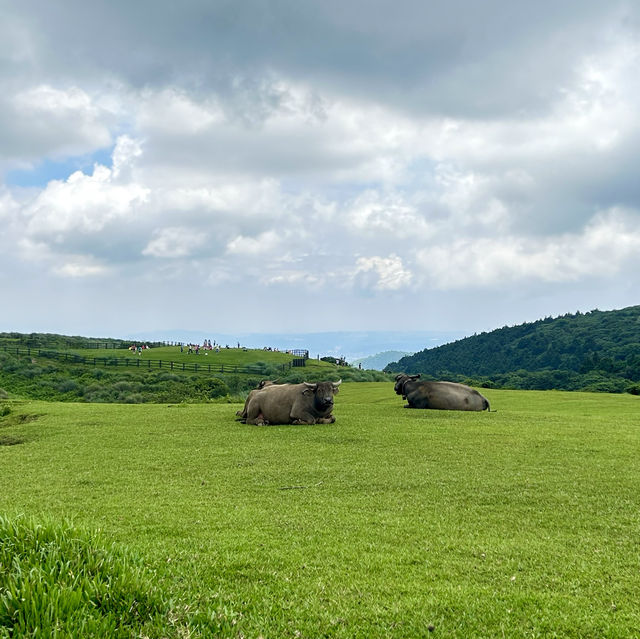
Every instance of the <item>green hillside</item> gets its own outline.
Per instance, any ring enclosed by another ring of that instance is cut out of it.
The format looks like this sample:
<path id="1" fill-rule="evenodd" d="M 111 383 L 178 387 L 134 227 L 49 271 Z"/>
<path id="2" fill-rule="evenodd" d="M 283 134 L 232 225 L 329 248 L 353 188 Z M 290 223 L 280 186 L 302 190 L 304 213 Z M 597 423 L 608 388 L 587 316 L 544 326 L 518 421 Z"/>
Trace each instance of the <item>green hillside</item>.
<path id="1" fill-rule="evenodd" d="M 179 346 L 154 343 L 139 353 L 130 351 L 131 342 L 111 339 L 42 334 L 0 333 L 0 399 L 8 397 L 62 401 L 135 403 L 161 402 L 165 403 L 239 400 L 263 378 L 294 383 L 325 380 L 378 381 L 389 379 L 387 374 L 371 371 L 363 371 L 316 359 L 305 359 L 294 353 L 259 349 L 229 348 L 202 350 L 197 354 Z"/>
<path id="2" fill-rule="evenodd" d="M 478 385 L 511 388 L 536 389 L 598 390 L 613 392 L 640 392 L 640 305 L 619 310 L 569 314 L 487 332 L 431 349 L 427 349 L 388 365 L 384 370 L 391 372 L 419 373 L 434 378 L 460 380 L 466 379 Z"/>

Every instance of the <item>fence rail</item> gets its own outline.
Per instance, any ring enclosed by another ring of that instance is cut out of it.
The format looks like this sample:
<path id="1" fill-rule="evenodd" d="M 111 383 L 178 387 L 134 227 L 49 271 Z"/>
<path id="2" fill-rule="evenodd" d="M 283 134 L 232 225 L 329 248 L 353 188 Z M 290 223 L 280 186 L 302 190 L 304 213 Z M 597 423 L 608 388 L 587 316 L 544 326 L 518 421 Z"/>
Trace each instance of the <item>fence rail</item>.
<path id="1" fill-rule="evenodd" d="M 262 367 L 250 366 L 240 366 L 229 364 L 206 364 L 179 362 L 168 360 L 115 357 L 93 357 L 58 351 L 29 347 L 25 348 L 6 346 L 0 346 L 3 351 L 19 355 L 34 356 L 93 366 L 109 366 L 129 368 L 143 368 L 151 370 L 162 369 L 181 372 L 241 374 L 255 374 L 259 375 L 263 373 Z M 292 367 L 292 362 L 277 365 L 284 371 Z"/>

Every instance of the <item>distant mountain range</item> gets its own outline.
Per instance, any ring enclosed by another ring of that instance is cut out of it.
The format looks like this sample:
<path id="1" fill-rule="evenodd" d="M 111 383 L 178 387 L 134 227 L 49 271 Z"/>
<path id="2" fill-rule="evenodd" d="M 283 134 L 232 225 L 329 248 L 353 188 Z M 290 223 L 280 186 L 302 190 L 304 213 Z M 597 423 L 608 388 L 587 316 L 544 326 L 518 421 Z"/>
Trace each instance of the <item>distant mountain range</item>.
<path id="1" fill-rule="evenodd" d="M 130 334 L 123 337 L 135 341 L 161 341 L 201 343 L 205 339 L 216 340 L 219 344 L 242 345 L 251 348 L 272 347 L 280 350 L 297 349 L 307 349 L 311 357 L 332 356 L 345 359 L 350 362 L 389 351 L 401 351 L 396 359 L 406 353 L 411 353 L 427 348 L 431 348 L 460 339 L 467 334 L 461 331 L 346 331 L 303 333 L 240 333 L 236 334 L 220 333 L 209 330 L 199 331 L 175 329 Z"/>
<path id="2" fill-rule="evenodd" d="M 378 370 L 382 371 L 390 362 L 395 362 L 401 358 L 407 356 L 411 355 L 414 353 L 392 350 L 390 351 L 386 351 L 364 358 L 354 360 L 349 363 L 353 366 L 360 366 L 364 369 L 369 370 Z"/>

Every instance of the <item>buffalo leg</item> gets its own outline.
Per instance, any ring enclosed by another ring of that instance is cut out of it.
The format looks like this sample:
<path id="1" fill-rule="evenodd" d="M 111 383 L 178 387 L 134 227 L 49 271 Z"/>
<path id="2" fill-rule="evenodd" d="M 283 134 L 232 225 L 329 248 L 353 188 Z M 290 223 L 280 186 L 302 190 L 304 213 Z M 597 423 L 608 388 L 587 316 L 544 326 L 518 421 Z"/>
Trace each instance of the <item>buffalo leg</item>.
<path id="1" fill-rule="evenodd" d="M 329 424 L 335 422 L 335 417 L 332 415 L 322 418 L 316 418 L 312 415 L 307 413 L 302 415 L 298 417 L 291 416 L 291 423 L 297 425 Z"/>
<path id="2" fill-rule="evenodd" d="M 264 425 L 268 423 L 265 419 L 263 415 L 258 402 L 252 401 L 247 408 L 246 414 L 246 418 L 244 421 L 244 423 L 252 425 Z"/>

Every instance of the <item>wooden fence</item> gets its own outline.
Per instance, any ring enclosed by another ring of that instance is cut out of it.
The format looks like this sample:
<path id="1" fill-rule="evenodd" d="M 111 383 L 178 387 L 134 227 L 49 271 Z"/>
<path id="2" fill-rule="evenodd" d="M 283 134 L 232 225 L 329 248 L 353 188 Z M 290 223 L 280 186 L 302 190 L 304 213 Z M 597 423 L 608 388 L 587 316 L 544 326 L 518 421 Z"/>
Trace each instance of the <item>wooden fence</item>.
<path id="1" fill-rule="evenodd" d="M 228 364 L 206 364 L 178 362 L 157 359 L 117 357 L 91 357 L 70 353 L 30 347 L 24 348 L 8 346 L 0 346 L 1 350 L 8 352 L 31 357 L 42 357 L 62 361 L 93 366 L 110 366 L 124 368 L 146 368 L 150 370 L 162 369 L 181 372 L 240 374 L 254 374 L 259 375 L 263 374 L 263 368 L 256 366 L 240 366 Z M 292 367 L 292 362 L 275 365 L 281 368 L 283 372 Z"/>

